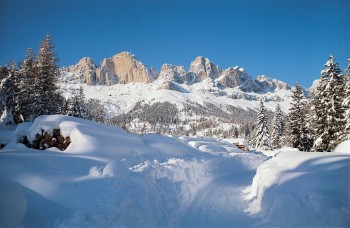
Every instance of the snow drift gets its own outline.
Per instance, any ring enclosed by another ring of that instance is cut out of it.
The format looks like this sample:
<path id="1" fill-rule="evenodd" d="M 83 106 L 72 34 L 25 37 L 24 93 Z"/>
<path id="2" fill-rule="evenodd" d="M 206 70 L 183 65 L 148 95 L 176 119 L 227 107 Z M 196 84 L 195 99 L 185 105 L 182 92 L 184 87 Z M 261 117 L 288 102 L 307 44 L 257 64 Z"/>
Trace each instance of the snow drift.
<path id="1" fill-rule="evenodd" d="M 71 226 L 83 227 L 90 226 L 104 227 L 109 226 L 234 226 L 273 225 L 332 225 L 349 226 L 349 154 L 335 153 L 323 153 L 281 152 L 271 159 L 259 152 L 245 153 L 228 142 L 218 139 L 199 137 L 180 137 L 149 134 L 142 136 L 128 133 L 119 128 L 67 116 L 40 116 L 31 124 L 23 124 L 17 127 L 12 139 L 4 149 L 0 150 L 0 226 L 38 226 L 42 227 Z M 41 151 L 28 148 L 19 142 L 23 136 L 32 137 L 42 129 L 49 132 L 58 127 L 64 136 L 70 136 L 72 142 L 64 152 L 54 148 Z M 251 183 L 254 176 L 253 185 L 246 195 L 242 193 Z"/>
<path id="2" fill-rule="evenodd" d="M 339 153 L 310 153 L 304 152 L 291 151 L 278 153 L 259 167 L 253 181 L 252 186 L 245 189 L 246 196 L 249 206 L 245 211 L 251 214 L 263 218 L 261 225 L 281 226 L 287 224 L 291 226 L 350 226 L 350 158 L 349 154 Z"/>

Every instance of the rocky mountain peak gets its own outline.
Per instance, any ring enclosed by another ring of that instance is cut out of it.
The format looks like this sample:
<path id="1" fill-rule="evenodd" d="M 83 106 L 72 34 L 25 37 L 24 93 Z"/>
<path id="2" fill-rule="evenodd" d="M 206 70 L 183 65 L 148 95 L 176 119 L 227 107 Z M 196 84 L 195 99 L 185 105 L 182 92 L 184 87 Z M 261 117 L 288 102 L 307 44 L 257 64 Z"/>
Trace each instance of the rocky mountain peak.
<path id="1" fill-rule="evenodd" d="M 125 84 L 126 83 L 134 82 L 149 83 L 155 80 L 158 75 L 154 75 L 154 71 L 152 71 L 146 67 L 143 63 L 136 59 L 134 55 L 129 52 L 122 52 L 112 57 L 107 58 L 102 61 L 101 66 L 97 70 L 97 77 L 99 81 L 103 84 L 107 84 L 109 85 L 119 83 Z"/>
<path id="2" fill-rule="evenodd" d="M 93 60 L 91 59 L 93 58 L 87 57 L 83 57 L 77 64 L 81 67 L 83 68 L 96 69 L 96 66 Z"/>
<path id="3" fill-rule="evenodd" d="M 184 83 L 187 79 L 187 74 L 183 66 L 177 66 L 170 64 L 163 64 L 158 78 L 161 79 L 165 79 L 174 81 L 178 83 Z"/>
<path id="4" fill-rule="evenodd" d="M 270 78 L 265 75 L 259 75 L 256 80 L 257 84 L 261 86 L 263 90 L 263 91 L 268 92 L 275 91 L 273 90 L 279 89 L 283 89 L 287 90 L 292 88 L 286 83 L 279 80 Z"/>
<path id="5" fill-rule="evenodd" d="M 196 77 L 197 81 L 201 81 L 207 78 L 215 79 L 219 77 L 220 73 L 220 69 L 219 69 L 218 65 L 215 64 L 211 62 L 210 61 L 208 58 L 204 58 L 203 56 L 198 56 L 195 60 L 191 62 L 190 68 L 189 72 L 195 75 L 196 75 Z"/>
<path id="6" fill-rule="evenodd" d="M 225 87 L 234 88 L 239 87 L 242 91 L 247 92 L 259 92 L 261 89 L 255 82 L 247 73 L 244 69 L 237 66 L 233 67 L 229 67 L 228 69 L 224 70 L 221 76 L 216 80 L 220 85 Z"/>

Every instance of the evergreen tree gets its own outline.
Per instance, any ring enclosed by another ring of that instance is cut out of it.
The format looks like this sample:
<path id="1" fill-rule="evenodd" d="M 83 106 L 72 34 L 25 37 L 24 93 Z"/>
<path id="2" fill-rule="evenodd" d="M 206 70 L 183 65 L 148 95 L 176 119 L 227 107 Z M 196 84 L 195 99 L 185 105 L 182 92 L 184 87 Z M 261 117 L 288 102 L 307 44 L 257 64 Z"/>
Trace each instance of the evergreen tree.
<path id="1" fill-rule="evenodd" d="M 306 102 L 302 102 L 301 108 L 302 118 L 303 125 L 301 125 L 301 134 L 302 132 L 301 139 L 301 143 L 299 149 L 302 151 L 311 151 L 314 141 L 314 133 L 312 117 L 313 110 L 310 109 L 310 102 L 304 101 Z"/>
<path id="2" fill-rule="evenodd" d="M 34 96 L 36 101 L 35 104 L 35 110 L 32 111 L 35 117 L 40 115 L 49 114 L 56 114 L 60 113 L 61 105 L 61 101 L 62 101 L 58 86 L 58 78 L 59 74 L 57 62 L 59 60 L 55 57 L 54 46 L 49 35 L 47 35 L 41 44 L 38 55 L 37 59 L 37 63 L 36 76 L 34 82 L 35 94 Z"/>
<path id="3" fill-rule="evenodd" d="M 271 144 L 268 126 L 267 122 L 268 118 L 267 116 L 267 112 L 265 108 L 262 100 L 260 100 L 260 108 L 258 112 L 258 116 L 256 126 L 255 136 L 253 146 L 257 149 L 271 149 Z"/>
<path id="4" fill-rule="evenodd" d="M 68 111 L 67 115 L 85 119 L 90 119 L 87 111 L 84 92 L 82 87 L 80 87 L 78 93 L 73 96 L 70 101 L 68 105 Z"/>
<path id="5" fill-rule="evenodd" d="M 235 125 L 233 132 L 233 134 L 234 138 L 238 138 L 239 136 L 239 132 L 237 127 Z"/>
<path id="6" fill-rule="evenodd" d="M 105 109 L 103 105 L 101 104 L 100 100 L 94 99 L 89 99 L 87 103 L 86 101 L 86 110 L 88 110 L 88 115 L 90 120 L 97 122 L 104 123 L 105 121 Z"/>
<path id="7" fill-rule="evenodd" d="M 316 131 L 316 139 L 313 148 L 316 151 L 330 151 L 336 147 L 340 142 L 345 123 L 344 115 L 343 102 L 345 95 L 345 79 L 337 63 L 334 63 L 334 59 L 332 55 L 325 65 L 325 69 L 321 71 L 321 77 L 320 84 L 317 89 L 317 93 L 314 98 Z"/>
<path id="8" fill-rule="evenodd" d="M 345 94 L 344 92 L 345 97 L 342 104 L 345 112 L 345 125 L 344 130 L 342 136 L 342 140 L 345 140 L 350 139 L 350 59 L 348 59 L 348 64 L 344 71 L 345 88 Z"/>
<path id="9" fill-rule="evenodd" d="M 305 118 L 306 118 L 303 107 L 302 108 L 303 91 L 301 87 L 297 83 L 295 87 L 295 88 L 292 92 L 292 106 L 290 109 L 288 121 L 288 133 L 287 137 L 289 138 L 290 146 L 294 148 L 298 148 L 299 150 L 303 150 L 303 128 L 305 125 Z"/>
<path id="10" fill-rule="evenodd" d="M 282 144 L 282 140 L 284 129 L 283 113 L 282 112 L 279 103 L 276 108 L 272 122 L 272 131 L 271 140 L 272 146 L 274 149 L 281 148 Z"/>
<path id="11" fill-rule="evenodd" d="M 35 58 L 33 55 L 32 49 L 28 47 L 25 58 L 21 67 L 20 71 L 16 80 L 15 105 L 15 119 L 17 123 L 25 121 L 29 121 L 34 118 L 32 114 L 34 108 L 35 100 L 35 92 L 34 87 L 32 84 L 35 79 L 35 73 L 36 65 Z"/>
<path id="12" fill-rule="evenodd" d="M 14 120 L 14 116 L 15 96 L 15 80 L 17 73 L 18 73 L 16 64 L 14 62 L 10 62 L 6 72 L 9 75 L 3 79 L 2 80 L 0 86 L 0 90 L 1 98 L 4 109 L 2 114 L 0 118 L 0 125 L 10 125 L 15 124 Z"/>

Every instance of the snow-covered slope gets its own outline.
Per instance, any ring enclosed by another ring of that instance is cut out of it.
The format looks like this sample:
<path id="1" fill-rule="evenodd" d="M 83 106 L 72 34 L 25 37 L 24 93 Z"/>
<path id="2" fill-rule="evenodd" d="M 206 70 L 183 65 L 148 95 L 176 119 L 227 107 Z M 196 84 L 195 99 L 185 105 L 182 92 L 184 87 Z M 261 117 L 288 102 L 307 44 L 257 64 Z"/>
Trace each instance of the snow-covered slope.
<path id="1" fill-rule="evenodd" d="M 350 158 L 349 153 L 322 153 L 316 152 L 312 153 L 293 151 L 286 152 L 282 150 L 259 167 L 251 185 L 245 191 L 249 207 L 245 211 L 251 214 L 262 218 L 261 225 L 278 226 L 282 226 L 286 224 L 290 226 L 311 226 L 344 227 L 350 225 Z"/>
<path id="2" fill-rule="evenodd" d="M 229 105 L 246 109 L 249 107 L 253 109 L 257 108 L 258 104 L 257 100 L 262 99 L 268 103 L 268 109 L 273 110 L 277 102 L 282 103 L 282 108 L 284 112 L 288 111 L 290 100 L 290 91 L 291 87 L 286 83 L 260 75 L 256 80 L 249 76 L 246 70 L 237 66 L 222 70 L 208 59 L 201 56 L 196 58 L 191 64 L 188 73 L 183 66 L 176 66 L 169 64 L 164 64 L 159 74 L 153 69 L 149 69 L 133 55 L 127 52 L 123 52 L 113 57 L 109 58 L 110 65 L 102 61 L 101 66 L 97 67 L 90 58 L 84 58 L 75 65 L 61 69 L 62 85 L 62 90 L 69 92 L 71 88 L 75 88 L 84 82 L 85 93 L 88 98 L 96 98 L 102 100 L 106 105 L 110 106 L 110 114 L 115 115 L 128 112 L 138 101 L 147 102 L 167 101 L 181 105 L 186 102 L 195 102 L 203 105 L 204 102 L 217 104 L 220 103 L 224 106 Z M 99 72 L 105 72 L 104 79 L 100 79 Z M 116 80 L 108 79 L 107 74 Z M 132 75 L 128 75 L 126 72 L 132 72 Z M 151 79 L 146 79 L 148 74 Z"/>
<path id="3" fill-rule="evenodd" d="M 283 152 L 264 163 L 268 157 L 258 152 L 243 152 L 230 143 L 217 139 L 201 137 L 177 137 L 149 134 L 142 136 L 127 133 L 119 128 L 65 116 L 42 116 L 37 118 L 33 124 L 23 124 L 18 127 L 11 142 L 0 153 L 0 227 L 20 226 L 49 227 L 93 227 L 146 226 L 212 226 L 265 226 L 274 225 L 349 226 L 349 197 L 345 194 L 349 189 L 348 181 L 350 155 L 338 153 L 315 153 Z M 72 142 L 64 152 L 52 148 L 42 151 L 27 148 L 18 142 L 25 135 L 30 138 L 41 129 L 48 131 L 60 127 L 62 135 L 71 137 Z M 249 202 L 243 192 L 251 183 L 258 167 L 251 189 Z M 318 221 L 323 214 L 328 215 Z"/>

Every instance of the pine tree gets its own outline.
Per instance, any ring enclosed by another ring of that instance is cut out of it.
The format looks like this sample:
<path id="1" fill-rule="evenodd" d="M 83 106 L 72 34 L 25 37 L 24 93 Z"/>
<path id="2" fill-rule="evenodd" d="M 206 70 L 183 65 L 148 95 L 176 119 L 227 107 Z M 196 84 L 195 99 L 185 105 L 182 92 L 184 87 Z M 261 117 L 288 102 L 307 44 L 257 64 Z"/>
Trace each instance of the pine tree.
<path id="1" fill-rule="evenodd" d="M 237 127 L 235 125 L 233 132 L 233 134 L 234 138 L 238 138 L 239 136 L 239 132 Z"/>
<path id="2" fill-rule="evenodd" d="M 301 126 L 301 133 L 302 133 L 301 137 L 301 141 L 300 150 L 305 151 L 311 151 L 314 141 L 314 133 L 312 117 L 313 111 L 314 110 L 310 109 L 310 102 L 306 101 L 304 101 L 301 106 L 302 120 L 303 124 Z"/>
<path id="3" fill-rule="evenodd" d="M 78 93 L 73 96 L 70 101 L 68 105 L 68 111 L 67 115 L 85 119 L 89 119 L 89 116 L 87 111 L 84 92 L 82 87 L 80 87 Z"/>
<path id="4" fill-rule="evenodd" d="M 101 123 L 105 122 L 105 109 L 103 105 L 101 104 L 100 100 L 96 99 L 89 99 L 87 103 L 86 101 L 86 110 L 88 110 L 89 115 L 87 116 L 91 117 L 89 119 L 94 121 L 97 122 L 101 122 Z"/>
<path id="5" fill-rule="evenodd" d="M 344 79 L 346 84 L 345 87 L 345 94 L 344 92 L 345 97 L 342 104 L 343 108 L 345 112 L 345 126 L 342 135 L 342 140 L 346 140 L 350 139 L 350 59 L 348 59 L 348 64 L 344 71 Z"/>
<path id="6" fill-rule="evenodd" d="M 34 87 L 32 84 L 35 79 L 35 64 L 36 64 L 32 49 L 28 47 L 25 58 L 24 60 L 17 78 L 16 79 L 16 85 L 15 112 L 15 118 L 16 122 L 30 121 L 34 118 L 32 115 L 33 109 L 35 109 L 34 105 L 35 103 L 35 92 Z"/>
<path id="7" fill-rule="evenodd" d="M 256 127 L 254 142 L 253 146 L 257 149 L 271 149 L 271 144 L 268 126 L 267 122 L 268 118 L 267 116 L 267 112 L 261 99 L 260 104 L 260 108 L 258 112 L 258 116 L 257 120 Z"/>
<path id="8" fill-rule="evenodd" d="M 41 44 L 38 55 L 37 62 L 36 76 L 34 81 L 35 95 L 35 104 L 36 110 L 32 110 L 35 117 L 39 115 L 50 114 L 56 114 L 60 112 L 61 104 L 61 97 L 59 92 L 58 83 L 58 78 L 59 74 L 57 62 L 59 60 L 55 57 L 54 46 L 49 35 L 47 35 Z"/>
<path id="9" fill-rule="evenodd" d="M 0 125 L 11 125 L 15 124 L 14 120 L 14 116 L 15 96 L 15 80 L 17 73 L 18 73 L 16 64 L 14 62 L 10 62 L 7 71 L 8 76 L 1 80 L 0 89 L 1 98 L 4 109 L 2 114 L 0 118 Z"/>
<path id="10" fill-rule="evenodd" d="M 303 136 L 303 131 L 302 127 L 305 126 L 305 113 L 302 111 L 304 110 L 302 106 L 303 92 L 302 88 L 297 83 L 295 87 L 295 88 L 292 92 L 292 106 L 290 109 L 288 121 L 288 133 L 287 137 L 289 138 L 290 146 L 294 148 L 298 148 L 299 150 L 303 150 L 303 144 L 302 140 Z"/>
<path id="11" fill-rule="evenodd" d="M 340 142 L 345 123 L 344 109 L 342 104 L 345 96 L 345 80 L 337 63 L 334 63 L 334 59 L 332 55 L 325 65 L 325 69 L 321 71 L 321 78 L 320 83 L 317 89 L 317 93 L 314 98 L 316 131 L 316 139 L 313 148 L 316 151 L 330 151 L 336 147 Z"/>
<path id="12" fill-rule="evenodd" d="M 272 146 L 274 149 L 281 148 L 282 144 L 282 140 L 284 129 L 283 113 L 282 112 L 279 103 L 276 108 L 272 122 L 272 131 L 271 140 Z"/>

